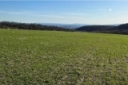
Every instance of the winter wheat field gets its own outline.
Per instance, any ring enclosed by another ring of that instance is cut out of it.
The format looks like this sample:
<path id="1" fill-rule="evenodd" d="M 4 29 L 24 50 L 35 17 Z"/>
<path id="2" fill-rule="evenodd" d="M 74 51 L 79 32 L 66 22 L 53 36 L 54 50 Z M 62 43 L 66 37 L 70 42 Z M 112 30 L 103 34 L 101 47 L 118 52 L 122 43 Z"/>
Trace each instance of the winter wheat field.
<path id="1" fill-rule="evenodd" d="M 77 32 L 73 32 L 51 31 L 42 31 L 28 30 L 0 29 L 0 85 L 128 85 L 128 35 L 105 34 L 101 33 L 95 33 Z"/>

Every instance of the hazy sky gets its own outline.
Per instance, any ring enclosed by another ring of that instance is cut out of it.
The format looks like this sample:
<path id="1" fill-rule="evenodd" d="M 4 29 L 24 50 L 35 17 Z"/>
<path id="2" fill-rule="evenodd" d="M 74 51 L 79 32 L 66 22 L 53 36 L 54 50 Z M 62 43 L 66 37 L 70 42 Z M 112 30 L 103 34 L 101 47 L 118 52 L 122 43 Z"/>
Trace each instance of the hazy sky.
<path id="1" fill-rule="evenodd" d="M 86 0 L 85 1 L 83 0 L 81 1 L 77 0 L 72 1 L 74 0 L 59 1 L 61 0 L 55 1 L 50 0 L 40 1 L 27 1 L 23 0 L 25 1 L 0 1 L 0 21 L 14 21 L 19 22 L 38 23 L 69 23 L 69 24 L 73 23 L 92 24 L 113 24 L 124 23 L 128 23 L 128 1 L 114 0 L 115 1 L 108 0 L 110 1 L 96 0 L 97 1 L 91 0 L 92 1 Z"/>

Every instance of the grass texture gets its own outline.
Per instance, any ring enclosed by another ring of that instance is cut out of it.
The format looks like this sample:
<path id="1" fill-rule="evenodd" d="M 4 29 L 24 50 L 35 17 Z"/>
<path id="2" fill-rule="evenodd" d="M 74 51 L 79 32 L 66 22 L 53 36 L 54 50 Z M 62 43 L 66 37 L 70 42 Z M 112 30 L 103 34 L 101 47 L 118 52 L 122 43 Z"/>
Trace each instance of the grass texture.
<path id="1" fill-rule="evenodd" d="M 14 30 L 0 29 L 0 85 L 128 85 L 128 36 L 126 35 L 107 34 L 97 33 L 70 32 L 50 31 L 18 30 Z"/>

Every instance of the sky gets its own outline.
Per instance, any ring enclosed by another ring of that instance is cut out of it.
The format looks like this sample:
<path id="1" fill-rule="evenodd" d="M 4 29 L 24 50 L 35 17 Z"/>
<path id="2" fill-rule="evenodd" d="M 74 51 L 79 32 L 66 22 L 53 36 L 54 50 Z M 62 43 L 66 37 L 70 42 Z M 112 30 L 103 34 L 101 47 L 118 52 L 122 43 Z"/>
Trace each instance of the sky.
<path id="1" fill-rule="evenodd" d="M 74 24 L 113 24 L 117 24 L 128 23 L 128 1 L 118 0 L 94 0 L 72 0 L 38 0 L 40 1 L 32 0 L 33 1 L 29 0 L 30 1 L 24 0 L 19 0 L 11 1 L 7 0 L 4 1 L 0 0 L 0 21 L 10 21 L 28 23 L 55 23 Z"/>

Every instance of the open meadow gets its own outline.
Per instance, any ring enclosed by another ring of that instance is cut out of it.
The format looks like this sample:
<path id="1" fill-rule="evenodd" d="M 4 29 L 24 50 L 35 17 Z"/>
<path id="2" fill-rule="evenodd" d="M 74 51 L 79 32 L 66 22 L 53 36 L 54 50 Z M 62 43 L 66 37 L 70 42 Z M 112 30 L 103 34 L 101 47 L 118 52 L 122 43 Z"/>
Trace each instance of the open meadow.
<path id="1" fill-rule="evenodd" d="M 0 85 L 128 85 L 128 35 L 105 34 L 101 33 L 97 33 L 75 32 L 52 31 L 19 30 L 11 29 L 10 29 L 0 29 Z"/>

